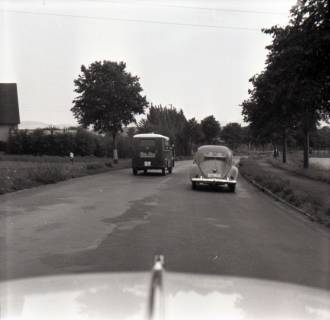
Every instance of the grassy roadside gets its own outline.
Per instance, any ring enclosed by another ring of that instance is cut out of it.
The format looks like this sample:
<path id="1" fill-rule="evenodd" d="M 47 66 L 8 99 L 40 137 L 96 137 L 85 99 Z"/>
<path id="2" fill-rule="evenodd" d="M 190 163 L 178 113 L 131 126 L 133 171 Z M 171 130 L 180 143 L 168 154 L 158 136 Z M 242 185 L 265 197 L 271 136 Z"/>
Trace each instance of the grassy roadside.
<path id="1" fill-rule="evenodd" d="M 14 156 L 0 155 L 0 194 L 16 191 L 41 185 L 54 183 L 78 177 L 100 173 L 115 169 L 125 168 L 130 165 L 130 161 L 126 159 L 121 160 L 118 164 L 113 164 L 111 159 L 106 158 L 84 157 L 77 157 L 72 165 L 68 159 L 69 158 L 59 157 L 55 157 L 47 156 L 43 157 L 31 156 Z"/>
<path id="2" fill-rule="evenodd" d="M 270 164 L 276 168 L 287 170 L 301 176 L 314 180 L 325 182 L 329 184 L 330 184 L 330 170 L 325 170 L 321 168 L 314 164 L 310 164 L 310 168 L 307 170 L 302 168 L 302 164 L 300 158 L 299 160 L 295 157 L 290 157 L 292 158 L 288 160 L 286 164 L 285 164 L 278 160 L 270 159 L 267 160 Z"/>
<path id="3" fill-rule="evenodd" d="M 280 176 L 269 172 L 262 167 L 255 158 L 246 158 L 240 160 L 240 173 L 250 179 L 256 182 L 263 187 L 269 190 L 273 193 L 289 203 L 309 213 L 314 219 L 323 224 L 330 226 L 330 208 L 324 206 L 322 199 L 314 197 L 312 193 L 308 193 L 304 190 L 297 188 L 297 186 L 293 186 L 289 179 L 284 176 Z"/>

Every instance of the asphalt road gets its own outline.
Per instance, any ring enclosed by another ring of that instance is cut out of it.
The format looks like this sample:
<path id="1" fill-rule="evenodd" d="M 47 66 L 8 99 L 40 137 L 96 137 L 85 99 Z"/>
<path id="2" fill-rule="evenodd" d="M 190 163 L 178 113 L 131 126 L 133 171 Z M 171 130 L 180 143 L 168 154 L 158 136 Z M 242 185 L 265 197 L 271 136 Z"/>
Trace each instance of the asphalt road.
<path id="1" fill-rule="evenodd" d="M 0 196 L 0 280 L 34 276 L 82 272 L 132 271 L 150 270 L 154 254 L 165 254 L 166 268 L 173 271 L 197 273 L 229 275 L 275 280 L 317 287 L 330 288 L 330 261 L 329 252 L 330 236 L 327 230 L 275 201 L 256 189 L 240 176 L 236 194 L 220 190 L 191 190 L 187 174 L 192 161 L 178 162 L 173 175 L 163 176 L 156 174 L 133 176 L 128 169 L 80 178 L 60 183 Z"/>

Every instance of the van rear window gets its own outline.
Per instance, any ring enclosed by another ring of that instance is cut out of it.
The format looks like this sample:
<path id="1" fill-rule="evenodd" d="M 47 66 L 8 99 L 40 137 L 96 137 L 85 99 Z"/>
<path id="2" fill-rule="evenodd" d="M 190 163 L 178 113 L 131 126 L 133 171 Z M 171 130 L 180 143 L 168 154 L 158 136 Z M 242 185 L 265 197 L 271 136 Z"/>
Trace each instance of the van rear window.
<path id="1" fill-rule="evenodd" d="M 152 139 L 139 139 L 139 146 L 144 147 L 154 147 L 156 145 L 156 141 Z"/>

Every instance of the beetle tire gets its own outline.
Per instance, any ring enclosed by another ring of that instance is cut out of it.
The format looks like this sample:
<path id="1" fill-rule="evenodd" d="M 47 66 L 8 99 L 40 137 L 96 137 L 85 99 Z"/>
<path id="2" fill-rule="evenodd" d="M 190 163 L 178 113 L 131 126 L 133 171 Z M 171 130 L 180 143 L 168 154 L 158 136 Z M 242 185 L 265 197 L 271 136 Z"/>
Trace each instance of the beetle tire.
<path id="1" fill-rule="evenodd" d="M 162 168 L 162 175 L 165 176 L 166 174 L 165 168 Z"/>

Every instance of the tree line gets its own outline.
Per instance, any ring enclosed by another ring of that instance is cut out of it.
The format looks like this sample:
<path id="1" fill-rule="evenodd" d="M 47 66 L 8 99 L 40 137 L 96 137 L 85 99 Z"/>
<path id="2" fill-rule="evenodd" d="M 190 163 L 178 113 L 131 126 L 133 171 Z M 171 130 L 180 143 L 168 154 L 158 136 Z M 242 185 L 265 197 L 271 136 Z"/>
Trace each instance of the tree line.
<path id="1" fill-rule="evenodd" d="M 113 144 L 112 137 L 108 135 L 100 135 L 82 128 L 78 128 L 76 132 L 53 132 L 50 134 L 46 132 L 49 130 L 37 129 L 32 131 L 24 130 L 19 130 L 11 133 L 7 142 L 3 147 L 3 151 L 4 151 L 10 154 L 27 154 L 40 156 L 45 155 L 68 156 L 72 152 L 78 156 L 112 157 L 113 151 Z M 123 158 L 130 157 L 132 153 L 131 137 L 122 135 L 118 138 L 117 145 L 119 152 Z"/>
<path id="2" fill-rule="evenodd" d="M 258 142 L 271 142 L 276 149 L 277 145 L 282 145 L 283 162 L 286 162 L 288 140 L 298 137 L 304 151 L 303 161 L 304 167 L 308 169 L 311 140 L 311 136 L 322 121 L 328 121 L 330 116 L 330 9 L 328 0 L 302 0 L 290 10 L 290 21 L 285 27 L 275 26 L 262 31 L 272 37 L 272 43 L 266 47 L 268 51 L 265 68 L 262 72 L 253 76 L 250 80 L 252 88 L 249 92 L 249 98 L 242 103 L 244 120 L 250 124 L 251 135 Z"/>
<path id="3" fill-rule="evenodd" d="M 206 117 L 199 122 L 195 118 L 187 119 L 182 110 L 178 110 L 172 106 L 151 105 L 147 116 L 134 126 L 126 128 L 124 133 L 119 134 L 117 138 L 118 155 L 123 158 L 128 158 L 132 156 L 133 146 L 133 136 L 138 133 L 145 133 L 154 132 L 169 136 L 178 156 L 190 156 L 202 144 L 224 144 L 236 151 L 247 151 L 251 149 L 263 149 L 263 143 L 254 140 L 249 126 L 242 126 L 238 123 L 229 123 L 223 127 L 213 116 Z M 68 156 L 70 152 L 80 156 L 113 157 L 113 136 L 105 134 L 99 134 L 83 128 L 76 128 L 76 132 L 72 132 L 73 127 L 68 133 L 53 129 L 37 129 L 32 131 L 24 130 L 19 130 L 10 134 L 7 144 L 3 146 L 2 150 L 12 154 L 52 155 L 61 156 Z M 324 150 L 330 150 L 330 127 L 325 126 L 311 133 L 311 145 L 313 149 Z M 289 147 L 295 150 L 299 149 L 304 137 L 299 131 L 289 137 L 287 142 Z"/>

